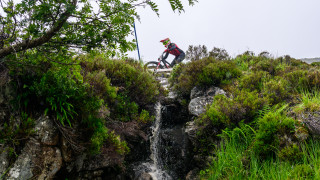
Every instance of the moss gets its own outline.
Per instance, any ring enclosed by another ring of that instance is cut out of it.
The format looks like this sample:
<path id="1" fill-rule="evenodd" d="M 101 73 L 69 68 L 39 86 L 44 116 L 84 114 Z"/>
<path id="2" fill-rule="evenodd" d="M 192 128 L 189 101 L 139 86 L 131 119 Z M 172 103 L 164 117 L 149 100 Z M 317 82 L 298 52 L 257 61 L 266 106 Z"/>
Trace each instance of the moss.
<path id="1" fill-rule="evenodd" d="M 281 149 L 277 154 L 280 159 L 280 160 L 284 161 L 295 162 L 300 162 L 302 160 L 303 154 L 298 145 L 294 144 L 287 146 Z"/>

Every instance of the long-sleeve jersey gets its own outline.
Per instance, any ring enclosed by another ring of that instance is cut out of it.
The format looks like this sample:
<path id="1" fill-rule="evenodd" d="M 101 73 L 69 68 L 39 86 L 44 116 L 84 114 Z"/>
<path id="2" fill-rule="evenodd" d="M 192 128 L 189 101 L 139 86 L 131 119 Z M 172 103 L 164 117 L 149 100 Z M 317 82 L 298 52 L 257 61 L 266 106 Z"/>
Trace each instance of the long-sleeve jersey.
<path id="1" fill-rule="evenodd" d="M 169 53 L 175 56 L 176 57 L 178 57 L 181 53 L 185 53 L 174 43 L 172 43 L 168 45 L 168 48 L 163 52 L 165 53 L 163 57 L 165 59 L 168 57 Z"/>

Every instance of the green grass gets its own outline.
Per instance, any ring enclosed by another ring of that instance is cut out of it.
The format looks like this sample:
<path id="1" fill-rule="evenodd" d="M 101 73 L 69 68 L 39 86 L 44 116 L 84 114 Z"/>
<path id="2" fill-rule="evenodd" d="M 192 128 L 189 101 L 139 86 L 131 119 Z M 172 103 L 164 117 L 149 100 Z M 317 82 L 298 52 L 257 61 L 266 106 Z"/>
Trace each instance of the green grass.
<path id="1" fill-rule="evenodd" d="M 312 93 L 305 91 L 301 94 L 301 103 L 295 106 L 293 110 L 295 112 L 299 114 L 307 111 L 310 112 L 319 111 L 320 107 L 320 91 L 313 91 Z"/>
<path id="2" fill-rule="evenodd" d="M 248 125 L 241 124 L 240 128 L 236 128 L 232 130 L 225 130 L 221 135 L 223 140 L 214 157 L 209 168 L 200 172 L 201 179 L 207 179 L 211 180 L 222 179 L 233 179 L 237 180 L 242 179 L 261 179 L 265 180 L 278 179 L 320 179 L 320 141 L 313 139 L 311 139 L 301 145 L 301 149 L 303 156 L 301 161 L 297 163 L 291 163 L 288 161 L 280 161 L 279 158 L 271 158 L 263 161 L 256 156 L 250 149 L 251 143 L 254 141 L 255 131 Z"/>

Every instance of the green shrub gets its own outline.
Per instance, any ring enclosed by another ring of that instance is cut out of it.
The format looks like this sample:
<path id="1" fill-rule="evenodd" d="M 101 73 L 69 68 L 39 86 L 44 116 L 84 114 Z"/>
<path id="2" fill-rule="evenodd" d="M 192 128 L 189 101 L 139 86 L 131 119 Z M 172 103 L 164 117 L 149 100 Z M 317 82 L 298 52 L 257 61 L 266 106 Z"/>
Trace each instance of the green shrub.
<path id="1" fill-rule="evenodd" d="M 193 61 L 186 64 L 181 64 L 173 70 L 171 77 L 169 79 L 170 87 L 179 94 L 184 97 L 189 97 L 192 88 L 198 84 L 198 78 L 197 78 L 202 72 L 204 67 L 211 63 L 214 63 L 218 61 L 212 58 L 206 58 L 197 61 Z"/>
<path id="2" fill-rule="evenodd" d="M 276 77 L 264 83 L 263 89 L 262 92 L 263 96 L 266 97 L 270 105 L 272 105 L 280 103 L 290 98 L 290 90 L 288 81 L 280 77 Z"/>
<path id="3" fill-rule="evenodd" d="M 210 63 L 204 67 L 202 71 L 198 76 L 198 82 L 197 80 L 198 85 L 203 86 L 212 86 L 210 85 L 218 86 L 221 84 L 228 84 L 228 81 L 229 83 L 231 79 L 241 76 L 241 72 L 232 61 L 218 61 L 214 63 Z"/>
<path id="4" fill-rule="evenodd" d="M 192 88 L 195 86 L 218 86 L 222 84 L 227 84 L 234 78 L 241 76 L 241 72 L 235 64 L 234 62 L 230 61 L 223 61 L 214 59 L 209 57 L 210 58 L 205 58 L 200 60 L 187 63 L 178 67 L 174 70 L 172 75 L 169 80 L 170 84 L 176 92 L 180 94 L 185 97 L 189 96 Z"/>
<path id="5" fill-rule="evenodd" d="M 253 72 L 247 75 L 242 76 L 239 83 L 239 87 L 242 88 L 249 89 L 247 90 L 253 91 L 255 90 L 259 92 L 263 89 L 263 83 L 267 81 L 271 77 L 264 71 L 256 71 L 258 72 Z"/>
<path id="6" fill-rule="evenodd" d="M 299 70 L 291 72 L 285 75 L 285 80 L 286 78 L 289 82 L 291 88 L 293 88 L 299 92 L 308 91 L 310 92 L 314 90 L 320 89 L 320 71 L 315 69 L 310 69 L 312 70 Z"/>
<path id="7" fill-rule="evenodd" d="M 142 123 L 146 123 L 154 121 L 155 117 L 154 116 L 150 116 L 149 112 L 145 110 L 142 110 L 138 119 L 138 122 Z"/>
<path id="8" fill-rule="evenodd" d="M 20 149 L 29 137 L 34 134 L 34 130 L 35 120 L 27 115 L 25 112 L 21 112 L 20 119 L 17 117 L 12 116 L 5 122 L 1 122 L 0 140 L 0 144 L 6 144 L 9 148 L 10 152 L 10 156 L 13 155 L 17 155 L 17 150 Z"/>
<path id="9" fill-rule="evenodd" d="M 261 109 L 267 103 L 264 99 L 259 97 L 259 95 L 256 91 L 236 90 L 233 93 L 233 97 L 228 98 L 222 95 L 215 96 L 213 103 L 202 117 L 201 116 L 202 121 L 208 119 L 213 125 L 217 125 L 222 124 L 227 127 L 236 125 L 240 121 L 244 120 L 248 122 L 252 121 L 256 115 L 256 112 Z"/>
<path id="10" fill-rule="evenodd" d="M 133 101 L 140 106 L 144 106 L 151 103 L 154 103 L 158 100 L 160 92 L 164 92 L 160 87 L 160 83 L 154 79 L 154 77 L 146 70 L 141 66 L 139 62 L 119 60 L 111 60 L 98 56 L 92 57 L 88 56 L 80 57 L 81 61 L 81 65 L 84 70 L 84 74 L 88 72 L 104 72 L 108 79 L 110 79 L 112 86 L 116 87 L 119 93 Z"/>
<path id="11" fill-rule="evenodd" d="M 279 148 L 280 149 L 279 145 L 284 143 L 280 141 L 279 135 L 280 136 L 287 135 L 291 135 L 294 133 L 295 127 L 295 121 L 291 118 L 286 116 L 283 111 L 288 106 L 284 106 L 276 110 L 271 111 L 267 113 L 262 117 L 257 120 L 258 129 L 256 132 L 256 137 L 253 146 L 253 151 L 259 156 L 264 158 L 269 157 L 276 154 Z"/>
<path id="12" fill-rule="evenodd" d="M 115 99 L 117 95 L 116 87 L 112 86 L 111 85 L 111 80 L 105 75 L 105 71 L 101 70 L 102 71 L 86 72 L 84 75 L 84 82 L 88 83 L 90 84 L 89 88 L 91 89 L 92 93 L 108 102 L 113 101 L 113 99 Z"/>
<path id="13" fill-rule="evenodd" d="M 318 67 L 320 66 L 320 62 L 313 62 L 312 61 L 311 66 Z"/>

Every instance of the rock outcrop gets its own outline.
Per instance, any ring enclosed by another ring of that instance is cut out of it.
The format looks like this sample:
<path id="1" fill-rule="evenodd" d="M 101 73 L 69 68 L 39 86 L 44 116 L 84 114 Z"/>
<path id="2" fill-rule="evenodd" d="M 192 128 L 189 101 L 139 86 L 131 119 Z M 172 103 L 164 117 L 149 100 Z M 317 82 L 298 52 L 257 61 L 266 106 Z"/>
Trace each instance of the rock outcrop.
<path id="1" fill-rule="evenodd" d="M 46 116 L 42 116 L 36 120 L 35 132 L 34 136 L 30 138 L 22 150 L 21 153 L 13 164 L 8 173 L 5 177 L 5 179 L 28 179 L 32 178 L 43 179 L 52 179 L 62 166 L 62 159 L 61 152 L 59 148 L 55 147 L 58 143 L 58 135 L 57 130 L 50 119 Z"/>
<path id="2" fill-rule="evenodd" d="M 206 111 L 206 108 L 207 106 L 212 104 L 214 97 L 215 96 L 221 94 L 226 95 L 226 92 L 223 90 L 217 87 L 202 88 L 198 87 L 194 87 L 191 91 L 190 100 L 191 98 L 191 100 L 188 107 L 189 113 L 194 116 L 198 116 Z"/>

